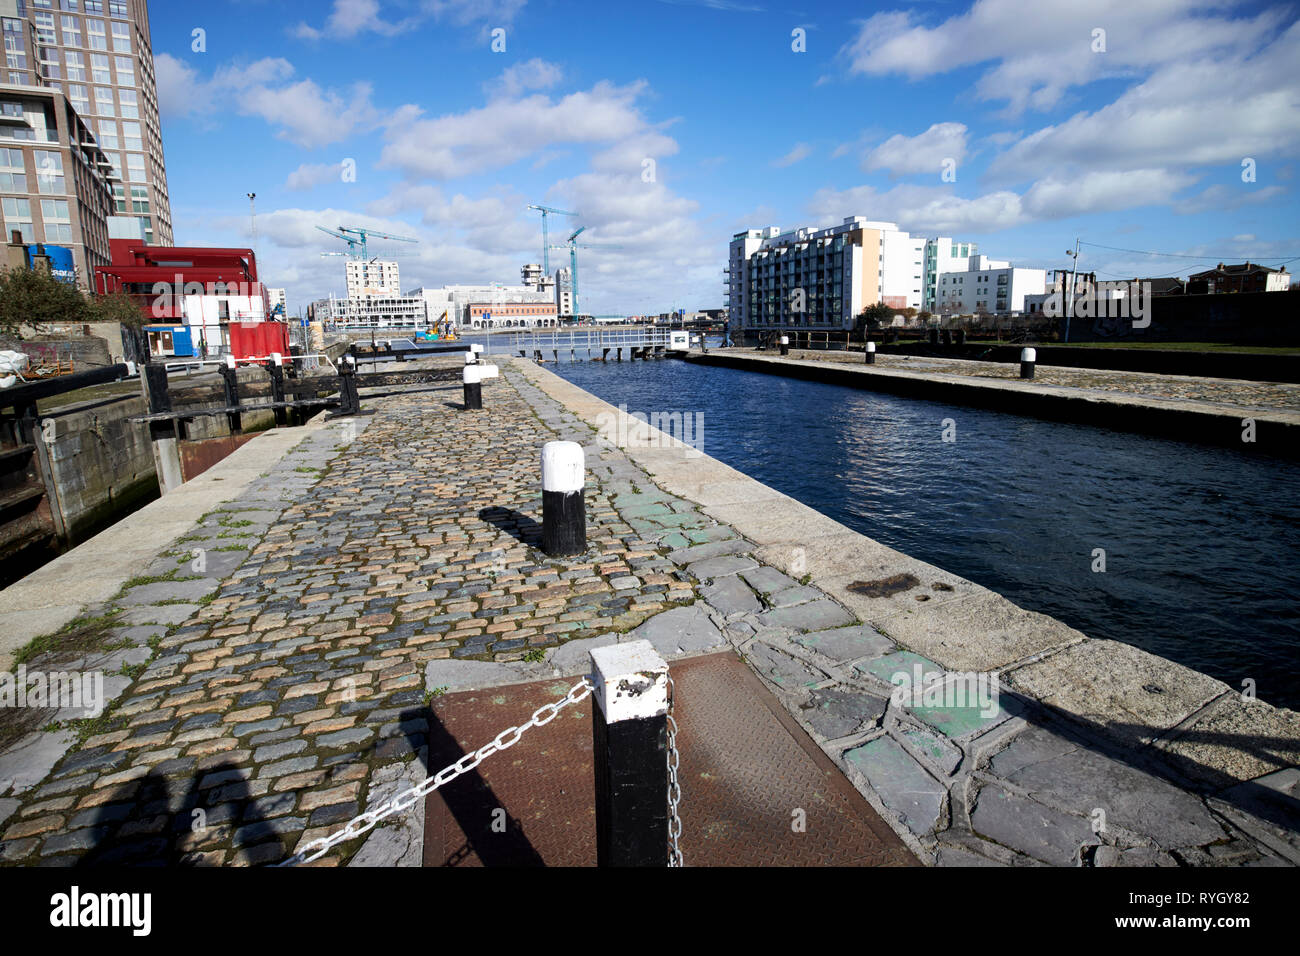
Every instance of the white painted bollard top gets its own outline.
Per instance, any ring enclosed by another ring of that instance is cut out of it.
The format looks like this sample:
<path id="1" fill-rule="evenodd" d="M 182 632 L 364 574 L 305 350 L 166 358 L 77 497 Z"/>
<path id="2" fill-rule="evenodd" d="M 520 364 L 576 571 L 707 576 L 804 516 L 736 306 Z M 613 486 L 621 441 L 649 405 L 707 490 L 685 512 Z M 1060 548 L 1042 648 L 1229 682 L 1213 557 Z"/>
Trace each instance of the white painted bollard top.
<path id="1" fill-rule="evenodd" d="M 569 441 L 552 441 L 544 444 L 542 451 L 542 486 L 544 491 L 570 493 L 582 491 L 585 483 L 585 460 L 582 448 L 578 443 Z"/>
<path id="2" fill-rule="evenodd" d="M 876 352 L 876 342 L 868 342 L 866 348 L 867 352 Z"/>
<path id="3" fill-rule="evenodd" d="M 474 353 L 482 353 L 484 350 L 484 346 L 480 344 L 471 344 L 470 347 L 470 351 Z"/>
<path id="4" fill-rule="evenodd" d="M 481 367 L 474 365 L 466 365 L 463 370 L 463 384 L 477 384 L 481 383 L 483 376 L 483 371 Z"/>
<path id="5" fill-rule="evenodd" d="M 1033 348 L 1023 348 L 1021 355 L 1021 362 L 1036 362 L 1036 350 Z"/>
<path id="6" fill-rule="evenodd" d="M 648 640 L 639 640 L 591 649 L 593 695 L 608 724 L 626 720 L 656 717 L 667 713 L 668 665 Z"/>

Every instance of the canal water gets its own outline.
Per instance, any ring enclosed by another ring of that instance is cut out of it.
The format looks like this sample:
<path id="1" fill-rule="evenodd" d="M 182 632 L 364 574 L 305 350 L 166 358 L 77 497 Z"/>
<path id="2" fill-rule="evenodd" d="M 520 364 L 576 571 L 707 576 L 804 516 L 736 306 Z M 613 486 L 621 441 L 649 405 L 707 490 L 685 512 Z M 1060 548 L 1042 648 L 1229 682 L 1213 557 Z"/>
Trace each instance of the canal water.
<path id="1" fill-rule="evenodd" d="M 1219 678 L 1236 689 L 1253 679 L 1259 699 L 1300 710 L 1300 496 L 1294 493 L 1300 473 L 1294 463 L 1220 449 L 765 375 L 661 360 L 547 364 L 555 373 L 628 412 L 689 412 L 703 415 L 702 451 L 873 539 L 997 591 L 1023 607 L 1051 615 L 1094 637 L 1125 642 Z M 945 418 L 955 427 L 955 441 L 942 441 Z M 1104 549 L 1105 571 L 1095 572 L 1095 549 Z"/>

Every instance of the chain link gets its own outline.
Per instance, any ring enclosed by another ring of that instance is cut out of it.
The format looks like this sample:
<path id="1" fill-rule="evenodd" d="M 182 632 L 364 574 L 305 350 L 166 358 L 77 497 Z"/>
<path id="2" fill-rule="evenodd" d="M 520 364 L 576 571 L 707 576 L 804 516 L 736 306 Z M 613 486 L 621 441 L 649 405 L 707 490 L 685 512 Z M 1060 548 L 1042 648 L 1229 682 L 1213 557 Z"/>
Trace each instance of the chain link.
<path id="1" fill-rule="evenodd" d="M 669 817 L 668 824 L 669 846 L 668 851 L 670 867 L 683 867 L 684 863 L 679 841 L 682 831 L 682 824 L 679 814 L 679 805 L 682 793 L 678 775 L 678 771 L 680 756 L 676 746 L 677 726 L 673 716 L 673 708 L 675 697 L 675 686 L 670 675 L 668 681 L 667 749 L 668 777 L 668 807 Z"/>
<path id="2" fill-rule="evenodd" d="M 351 821 L 342 829 L 327 837 L 311 841 L 292 856 L 276 865 L 284 867 L 317 860 L 335 846 L 353 839 L 367 832 L 385 818 L 409 808 L 422 798 L 476 767 L 486 758 L 515 744 L 528 729 L 546 724 L 555 718 L 564 707 L 580 702 L 592 692 L 593 686 L 588 680 L 584 679 L 572 687 L 564 698 L 538 708 L 527 723 L 504 730 L 482 748 L 466 755 L 414 787 L 368 810 Z"/>

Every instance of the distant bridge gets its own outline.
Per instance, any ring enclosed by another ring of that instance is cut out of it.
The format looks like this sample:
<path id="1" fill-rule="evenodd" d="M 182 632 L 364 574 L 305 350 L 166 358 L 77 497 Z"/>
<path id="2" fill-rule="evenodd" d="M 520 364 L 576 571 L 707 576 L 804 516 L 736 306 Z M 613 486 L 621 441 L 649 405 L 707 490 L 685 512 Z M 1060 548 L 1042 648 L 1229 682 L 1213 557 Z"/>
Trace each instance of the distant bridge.
<path id="1" fill-rule="evenodd" d="M 590 358 L 606 358 L 612 350 L 621 361 L 625 350 L 629 357 L 649 357 L 671 351 L 688 351 L 690 334 L 683 330 L 648 327 L 577 329 L 545 329 L 504 332 L 499 331 L 480 336 L 487 354 L 517 354 L 527 357 L 550 353 L 556 356 L 562 351 L 574 356 L 579 352 L 586 352 Z"/>

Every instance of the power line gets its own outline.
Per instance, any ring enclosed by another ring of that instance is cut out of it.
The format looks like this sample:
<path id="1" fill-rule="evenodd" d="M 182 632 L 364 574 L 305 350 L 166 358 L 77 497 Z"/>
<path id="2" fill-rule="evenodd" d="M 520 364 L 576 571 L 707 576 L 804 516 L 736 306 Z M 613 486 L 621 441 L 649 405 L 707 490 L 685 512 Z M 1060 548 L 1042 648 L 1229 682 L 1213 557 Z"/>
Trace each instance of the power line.
<path id="1" fill-rule="evenodd" d="M 1080 240 L 1080 244 L 1094 247 L 1134 254 L 1164 257 L 1188 259 L 1204 261 L 1225 261 L 1238 257 L 1240 253 L 1229 255 L 1221 255 L 1209 254 L 1197 255 L 1155 252 L 1154 251 L 1138 250 L 1116 247 Z M 1282 264 L 1300 259 L 1300 255 L 1283 260 Z"/>

